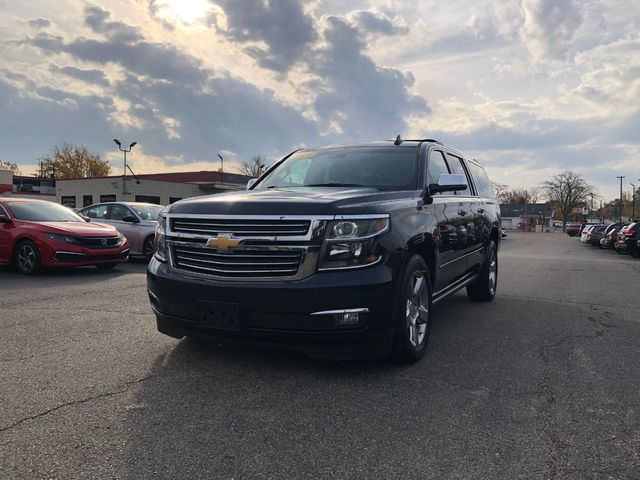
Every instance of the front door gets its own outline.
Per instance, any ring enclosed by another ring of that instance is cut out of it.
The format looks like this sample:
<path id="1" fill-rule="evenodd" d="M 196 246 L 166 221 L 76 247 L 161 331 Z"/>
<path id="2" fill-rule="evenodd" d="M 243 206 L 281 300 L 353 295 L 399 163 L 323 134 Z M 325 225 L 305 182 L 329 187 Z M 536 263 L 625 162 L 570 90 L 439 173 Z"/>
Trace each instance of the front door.
<path id="1" fill-rule="evenodd" d="M 11 254 L 10 243 L 11 234 L 10 229 L 14 228 L 12 224 L 8 223 L 0 223 L 0 264 L 7 264 L 11 262 Z M 0 214 L 4 215 L 8 217 L 7 213 L 1 205 L 0 207 Z"/>

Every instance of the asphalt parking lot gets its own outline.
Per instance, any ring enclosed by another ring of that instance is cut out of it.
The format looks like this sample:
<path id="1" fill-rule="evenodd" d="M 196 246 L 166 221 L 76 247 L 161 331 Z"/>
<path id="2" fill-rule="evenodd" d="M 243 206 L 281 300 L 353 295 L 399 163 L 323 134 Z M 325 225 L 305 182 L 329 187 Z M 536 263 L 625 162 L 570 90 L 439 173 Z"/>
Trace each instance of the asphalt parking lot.
<path id="1" fill-rule="evenodd" d="M 416 365 L 401 368 L 384 362 L 341 362 L 314 360 L 292 353 L 224 347 L 191 340 L 179 341 L 157 334 L 146 296 L 144 263 L 132 263 L 104 273 L 92 268 L 49 272 L 29 279 L 0 269 L 0 479 L 119 479 L 164 478 L 248 479 L 252 478 L 381 479 L 503 478 L 614 479 L 640 478 L 640 261 L 585 245 L 563 234 L 511 234 L 501 248 L 498 296 L 492 304 L 472 304 L 462 291 L 436 308 L 431 340 L 426 357 Z"/>

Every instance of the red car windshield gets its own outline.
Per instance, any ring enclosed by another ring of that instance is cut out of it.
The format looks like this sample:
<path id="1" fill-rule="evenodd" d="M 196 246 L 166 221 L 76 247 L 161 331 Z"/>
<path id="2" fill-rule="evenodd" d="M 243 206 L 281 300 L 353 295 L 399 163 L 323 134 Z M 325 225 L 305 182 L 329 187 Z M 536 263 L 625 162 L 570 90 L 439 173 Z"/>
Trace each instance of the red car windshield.
<path id="1" fill-rule="evenodd" d="M 82 218 L 66 207 L 52 202 L 31 202 L 22 200 L 10 201 L 5 201 L 5 206 L 9 208 L 14 217 L 18 220 L 42 222 L 85 222 Z"/>

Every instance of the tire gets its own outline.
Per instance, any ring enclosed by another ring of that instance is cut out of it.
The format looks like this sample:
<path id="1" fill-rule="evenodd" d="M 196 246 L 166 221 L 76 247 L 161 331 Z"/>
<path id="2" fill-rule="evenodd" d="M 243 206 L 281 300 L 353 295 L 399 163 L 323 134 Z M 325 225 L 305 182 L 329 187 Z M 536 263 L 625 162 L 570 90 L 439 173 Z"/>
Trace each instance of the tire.
<path id="1" fill-rule="evenodd" d="M 105 264 L 97 264 L 96 267 L 100 270 L 105 270 L 103 271 L 111 270 L 119 264 L 117 263 L 107 263 Z"/>
<path id="2" fill-rule="evenodd" d="M 15 248 L 13 257 L 14 265 L 18 272 L 25 275 L 32 275 L 38 272 L 41 267 L 41 260 L 40 253 L 35 243 L 30 240 L 24 240 L 19 242 Z"/>
<path id="3" fill-rule="evenodd" d="M 480 271 L 478 278 L 466 287 L 467 293 L 470 299 L 474 301 L 485 302 L 491 302 L 495 297 L 498 281 L 498 261 L 496 245 L 493 241 L 490 241 L 487 251 L 488 251 L 486 259 Z"/>
<path id="4" fill-rule="evenodd" d="M 410 258 L 405 267 L 403 277 L 399 287 L 398 304 L 396 308 L 394 323 L 395 328 L 391 358 L 394 362 L 404 364 L 411 364 L 416 362 L 424 356 L 430 333 L 431 323 L 432 286 L 428 269 L 423 258 L 419 255 L 415 255 Z"/>
<path id="5" fill-rule="evenodd" d="M 151 235 L 145 239 L 143 245 L 143 254 L 146 260 L 150 261 L 153 256 L 154 252 L 154 237 L 155 236 Z"/>

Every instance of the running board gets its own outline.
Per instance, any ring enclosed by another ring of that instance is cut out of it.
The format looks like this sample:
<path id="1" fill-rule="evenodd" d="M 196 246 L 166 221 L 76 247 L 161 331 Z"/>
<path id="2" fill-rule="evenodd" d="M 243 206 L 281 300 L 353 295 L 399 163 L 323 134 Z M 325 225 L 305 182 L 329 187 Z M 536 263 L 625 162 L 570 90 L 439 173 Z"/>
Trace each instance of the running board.
<path id="1" fill-rule="evenodd" d="M 477 273 L 471 273 L 461 279 L 457 281 L 445 288 L 433 294 L 432 304 L 435 304 L 443 300 L 450 295 L 456 292 L 470 283 L 477 279 L 478 275 Z"/>

